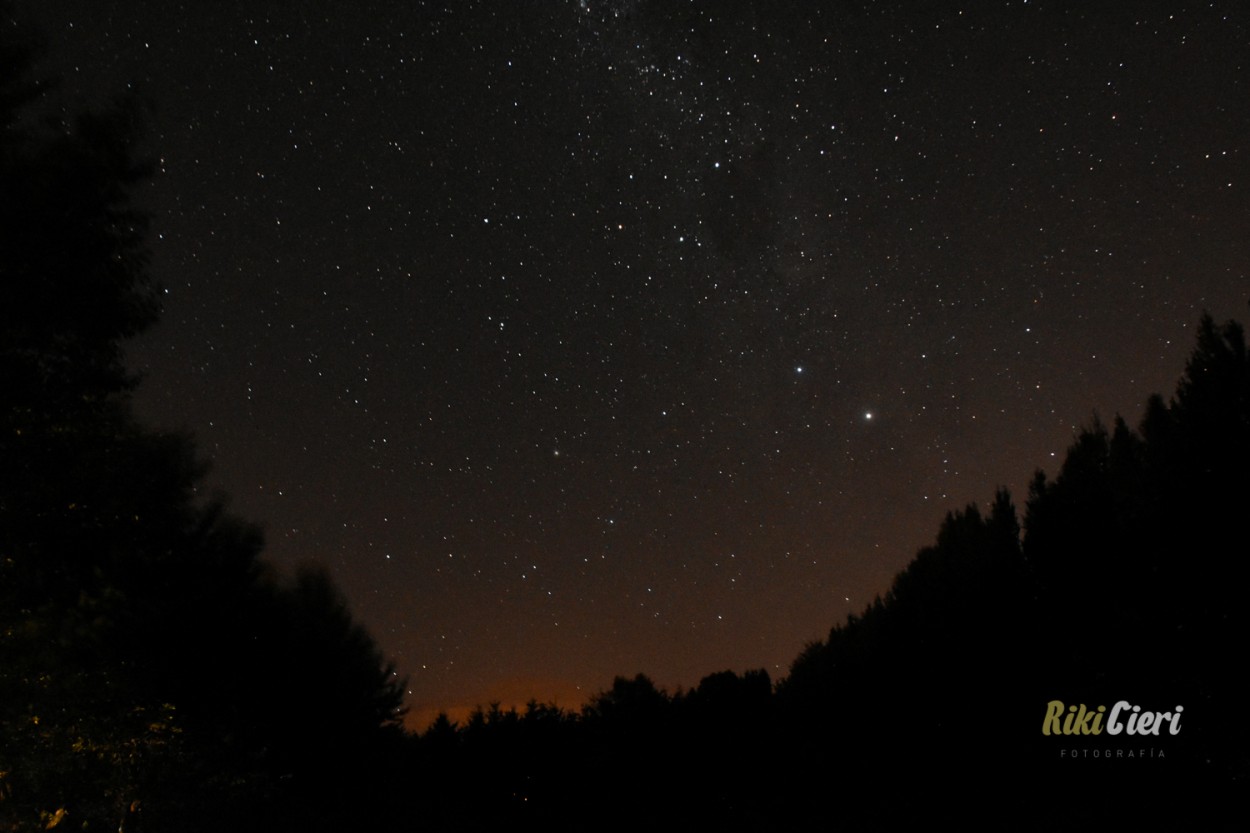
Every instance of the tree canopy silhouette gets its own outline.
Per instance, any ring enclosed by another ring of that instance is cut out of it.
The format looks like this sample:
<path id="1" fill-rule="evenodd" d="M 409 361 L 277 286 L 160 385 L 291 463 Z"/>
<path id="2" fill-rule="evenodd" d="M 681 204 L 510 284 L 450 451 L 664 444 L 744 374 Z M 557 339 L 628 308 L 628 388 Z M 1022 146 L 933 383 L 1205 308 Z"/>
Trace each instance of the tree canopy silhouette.
<path id="1" fill-rule="evenodd" d="M 125 104 L 70 120 L 46 117 L 50 85 L 29 80 L 32 48 L 5 26 L 0 46 L 0 294 L 0 641 L 0 810 L 6 829 L 31 830 L 62 825 L 130 829 L 142 818 L 149 829 L 270 829 L 278 819 L 313 829 L 336 829 L 349 820 L 327 810 L 326 784 L 368 795 L 367 781 L 398 737 L 403 685 L 352 616 L 326 574 L 307 570 L 292 584 L 279 581 L 261 559 L 260 532 L 226 514 L 222 501 L 201 497 L 205 468 L 189 438 L 147 430 L 131 414 L 130 395 L 137 381 L 123 367 L 123 343 L 156 321 L 159 297 L 145 250 L 146 215 L 130 201 L 149 170 L 138 157 L 139 109 Z"/>
<path id="2" fill-rule="evenodd" d="M 1034 800 L 1037 783 L 1002 762 L 1023 761 L 1051 787 L 1082 796 L 1059 807 L 1035 806 L 1030 816 L 1057 823 L 1077 809 L 1097 823 L 1215 820 L 1218 807 L 1230 807 L 1250 768 L 1250 738 L 1239 714 L 1250 688 L 1230 658 L 1250 636 L 1246 608 L 1240 597 L 1248 577 L 1241 517 L 1250 499 L 1250 368 L 1242 327 L 1202 317 L 1196 345 L 1171 401 L 1152 396 L 1137 432 L 1119 417 L 1109 429 L 1097 419 L 1077 434 L 1055 479 L 1035 473 L 1022 529 L 1008 495 L 1000 491 L 987 518 L 975 506 L 947 515 L 934 545 L 921 550 L 884 597 L 802 652 L 779 687 L 780 707 L 805 756 L 836 746 L 864 774 L 848 776 L 869 796 L 880 772 L 905 781 L 921 800 L 897 820 L 926 818 L 965 782 L 975 781 L 1019 812 Z M 1084 769 L 1050 770 L 1054 749 L 1039 747 L 1039 705 L 1054 697 L 1106 704 L 1127 696 L 1163 707 L 1188 703 L 1186 734 L 1172 746 L 1173 769 L 1109 769 L 1099 775 L 1104 794 L 1082 793 Z M 1109 797 L 1118 789 L 1156 794 L 1147 810 Z M 954 748 L 974 750 L 955 768 L 948 763 Z M 799 769 L 791 780 L 811 787 L 811 775 Z M 1172 801 L 1180 783 L 1189 798 Z M 953 807 L 952 818 L 969 819 Z"/>
<path id="3" fill-rule="evenodd" d="M 795 829 L 834 818 L 848 826 L 903 827 L 945 818 L 967 829 L 1140 826 L 1215 826 L 1239 801 L 1250 745 L 1238 711 L 1250 692 L 1231 657 L 1250 634 L 1239 597 L 1245 572 L 1241 512 L 1250 502 L 1247 448 L 1250 426 L 1250 367 L 1240 326 L 1203 317 L 1193 353 L 1171 401 L 1152 397 L 1137 431 L 1119 417 L 1109 426 L 1096 419 L 1076 434 L 1055 476 L 1035 473 L 1022 520 L 1009 493 L 1000 488 L 986 510 L 973 504 L 947 514 L 930 546 L 923 547 L 882 596 L 804 650 L 774 690 L 765 671 L 711 673 L 693 690 L 669 695 L 643 674 L 617 677 L 577 714 L 533 706 L 526 713 L 480 708 L 463 727 L 441 718 L 420 740 L 417 766 L 436 828 L 453 829 L 520 821 L 555 829 L 573 829 L 607 808 L 606 827 L 671 826 Z M 1039 731 L 1049 699 L 1108 704 L 1127 697 L 1150 709 L 1186 705 L 1186 732 L 1168 740 L 1166 765 L 1088 767 L 1059 761 L 1054 744 Z"/>

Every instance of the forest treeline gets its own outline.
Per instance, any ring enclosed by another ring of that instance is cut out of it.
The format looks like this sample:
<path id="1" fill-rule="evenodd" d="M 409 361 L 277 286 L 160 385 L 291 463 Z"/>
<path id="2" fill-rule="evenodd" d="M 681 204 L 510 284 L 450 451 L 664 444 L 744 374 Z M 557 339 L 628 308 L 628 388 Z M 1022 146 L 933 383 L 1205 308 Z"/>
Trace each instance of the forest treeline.
<path id="1" fill-rule="evenodd" d="M 479 710 L 461 727 L 440 718 L 417 743 L 424 783 L 439 783 L 441 823 L 453 829 L 468 809 L 483 823 L 530 817 L 552 828 L 573 829 L 578 819 L 603 818 L 621 828 L 793 830 L 816 825 L 895 829 L 946 822 L 960 829 L 1026 830 L 1145 829 L 1240 830 L 1241 806 L 1250 773 L 1250 685 L 1242 668 L 1248 640 L 1246 511 L 1250 509 L 1250 363 L 1242 327 L 1202 316 L 1192 354 L 1173 398 L 1151 397 L 1136 431 L 1118 417 L 1110 427 L 1095 419 L 1076 436 L 1054 478 L 1036 472 L 1022 514 L 1002 489 L 984 512 L 975 505 L 947 515 L 931 545 L 922 549 L 884 595 L 803 651 L 775 686 L 764 671 L 712 674 L 691 691 L 667 695 L 642 676 L 618 679 L 578 714 L 533 704 L 523 711 Z M 1160 713 L 1183 707 L 1182 732 L 1138 737 L 1101 735 L 1047 736 L 1041 731 L 1049 702 L 1109 707 L 1121 700 Z"/>
<path id="2" fill-rule="evenodd" d="M 281 582 L 261 559 L 260 533 L 226 513 L 221 500 L 202 497 L 204 466 L 189 438 L 153 431 L 137 422 L 130 405 L 136 381 L 123 367 L 121 345 L 156 322 L 159 292 L 146 267 L 146 218 L 129 200 L 150 172 L 135 155 L 140 113 L 129 103 L 67 119 L 47 84 L 30 79 L 35 49 L 5 21 L 0 37 L 0 513 L 0 830 L 253 830 L 350 828 L 361 811 L 342 802 L 307 800 L 332 791 L 367 794 L 385 781 L 390 749 L 401 742 L 402 685 L 324 572 L 312 568 Z"/>
<path id="3" fill-rule="evenodd" d="M 402 684 L 324 572 L 309 569 L 284 582 L 263 562 L 261 535 L 203 493 L 204 466 L 190 439 L 143 427 L 131 412 L 134 379 L 123 367 L 121 344 L 157 320 L 159 293 L 146 268 L 145 218 L 129 201 L 148 173 L 135 154 L 139 118 L 126 104 L 67 121 L 31 75 L 32 49 L 6 31 L 0 42 L 0 587 L 0 830 L 483 830 L 506 823 L 557 829 L 889 829 L 944 820 L 973 829 L 1227 828 L 1250 771 L 1246 718 L 1246 512 L 1250 505 L 1250 363 L 1241 326 L 1201 319 L 1194 351 L 1172 398 L 1153 397 L 1136 429 L 1120 419 L 1081 430 L 1053 478 L 1037 472 L 1021 512 L 1007 493 L 951 514 L 883 597 L 806 648 L 778 682 L 762 671 L 712 673 L 690 691 L 661 691 L 645 675 L 622 676 L 577 712 L 534 702 L 521 711 L 486 706 L 459 725 L 443 717 L 419 734 L 402 731 Z M 1042 735 L 1048 702 L 1111 704 L 1123 698 L 1150 710 L 1184 706 L 1184 732 L 1131 745 L 1165 755 L 1129 761 L 1064 757 L 1060 752 L 1128 747 L 1103 737 Z"/>

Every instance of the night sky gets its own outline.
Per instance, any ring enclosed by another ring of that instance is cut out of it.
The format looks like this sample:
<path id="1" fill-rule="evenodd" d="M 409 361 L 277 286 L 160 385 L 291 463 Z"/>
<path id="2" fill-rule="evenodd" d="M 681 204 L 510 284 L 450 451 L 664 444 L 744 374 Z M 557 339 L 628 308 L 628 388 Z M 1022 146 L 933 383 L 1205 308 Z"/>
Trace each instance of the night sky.
<path id="1" fill-rule="evenodd" d="M 49 50 L 39 72 L 60 75 L 67 108 L 99 107 L 127 91 L 152 107 L 145 149 L 159 171 L 137 199 L 152 212 L 152 273 L 164 288 L 164 319 L 127 352 L 144 379 L 137 406 L 150 425 L 192 432 L 233 512 L 264 526 L 268 557 L 285 570 L 307 561 L 326 565 L 408 685 L 414 727 L 440 710 L 539 699 L 574 707 L 621 675 L 647 674 L 671 692 L 717 670 L 765 667 L 776 680 L 805 645 L 882 593 L 949 512 L 1009 486 L 1021 508 L 1035 468 L 1052 474 L 1078 427 L 1121 413 L 1135 425 L 1148 394 L 1174 390 L 1202 312 L 1247 320 L 1250 220 L 1250 13 L 1242 3 L 927 2 L 909 3 L 464 2 L 29 2 L 15 13 L 42 31 Z"/>

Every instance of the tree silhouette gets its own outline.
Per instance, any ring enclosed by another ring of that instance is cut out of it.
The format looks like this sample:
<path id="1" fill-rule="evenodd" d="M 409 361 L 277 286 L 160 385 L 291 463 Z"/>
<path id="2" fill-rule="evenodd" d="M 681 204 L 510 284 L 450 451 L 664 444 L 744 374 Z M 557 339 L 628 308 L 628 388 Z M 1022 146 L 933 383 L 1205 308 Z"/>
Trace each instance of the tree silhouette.
<path id="1" fill-rule="evenodd" d="M 1240 599 L 1247 577 L 1241 516 L 1250 500 L 1250 368 L 1242 328 L 1232 321 L 1220 327 L 1204 315 L 1195 348 L 1171 402 L 1152 396 L 1138 432 L 1118 417 L 1109 428 L 1096 418 L 1077 434 L 1054 480 L 1037 471 L 1030 487 L 1023 537 L 1008 495 L 1000 491 L 987 519 L 973 506 L 947 516 L 933 545 L 921 550 L 884 597 L 831 631 L 827 640 L 806 647 L 778 688 L 779 705 L 797 757 L 811 759 L 832 748 L 856 767 L 841 778 L 870 805 L 885 772 L 914 802 L 912 810 L 897 802 L 865 822 L 933 820 L 968 781 L 1045 827 L 1061 824 L 1079 811 L 1091 824 L 1211 824 L 1238 800 L 1239 785 L 1250 772 L 1249 737 L 1239 714 L 1250 688 L 1229 658 L 1250 636 L 1246 607 Z M 1170 745 L 1171 769 L 1108 768 L 1097 773 L 1102 792 L 1085 791 L 1090 773 L 1078 766 L 1052 770 L 1053 747 L 1040 747 L 1034 705 L 1053 698 L 1109 704 L 1127 696 L 1160 709 L 1186 703 L 1187 731 Z M 802 766 L 791 773 L 797 819 L 818 811 L 819 778 Z M 1060 807 L 1036 801 L 1038 782 L 1071 797 Z M 965 763 L 950 765 L 952 748 L 976 750 Z M 1145 806 L 1120 798 L 1144 791 L 1156 797 Z M 951 817 L 971 823 L 963 809 L 950 807 Z M 1013 761 L 1021 762 L 1031 776 L 1021 779 Z"/>
<path id="2" fill-rule="evenodd" d="M 221 502 L 199 497 L 205 470 L 189 438 L 149 431 L 133 418 L 129 397 L 135 383 L 122 364 L 122 343 L 155 321 L 157 295 L 144 248 L 146 217 L 129 203 L 147 168 L 136 159 L 137 110 L 126 105 L 67 121 L 40 117 L 50 86 L 26 80 L 31 49 L 7 26 L 0 38 L 0 134 L 0 448 L 0 809 L 13 831 L 60 825 L 132 829 L 140 822 L 154 829 L 271 829 L 276 825 L 335 830 L 360 820 L 360 810 L 332 812 L 327 787 L 355 792 L 375 820 L 388 817 L 369 778 L 396 759 L 402 684 L 352 617 L 326 574 L 306 570 L 289 586 L 274 578 L 260 559 L 261 535 L 225 512 Z"/>
<path id="3" fill-rule="evenodd" d="M 1250 633 L 1240 596 L 1245 576 L 1241 514 L 1249 503 L 1250 367 L 1240 327 L 1202 319 L 1193 355 L 1171 401 L 1153 397 L 1137 432 L 1119 417 L 1108 425 L 1095 418 L 1077 434 L 1054 479 L 1035 473 L 1022 524 L 1008 491 L 999 489 L 986 511 L 973 504 L 951 513 L 884 595 L 803 650 L 774 692 L 765 672 L 708 674 L 694 690 L 669 696 L 644 675 L 618 677 L 577 715 L 479 709 L 462 729 L 443 719 L 421 738 L 420 771 L 438 829 L 476 828 L 520 821 L 553 829 L 578 829 L 592 812 L 617 829 L 658 826 L 796 829 L 836 821 L 848 827 L 901 827 L 947 819 L 965 828 L 1214 827 L 1240 803 L 1250 744 L 1240 710 L 1250 691 L 1232 657 Z M 1062 764 L 1039 729 L 1046 702 L 1051 699 L 1108 704 L 1127 697 L 1150 709 L 1185 704 L 1188 723 L 1182 736 L 1168 739 L 1168 763 L 1156 767 Z"/>
<path id="4" fill-rule="evenodd" d="M 129 209 L 126 195 L 142 172 L 129 150 L 135 133 L 130 111 L 119 109 L 67 123 L 41 122 L 29 115 L 49 86 L 28 80 L 32 48 L 6 26 L 0 44 L 0 228 L 0 433 L 0 726 L 3 730 L 0 795 L 16 817 L 33 826 L 64 818 L 70 806 L 75 821 L 125 818 L 149 758 L 165 759 L 177 746 L 171 710 L 157 698 L 135 696 L 125 671 L 108 658 L 120 621 L 122 589 L 109 569 L 136 538 L 152 538 L 134 520 L 142 504 L 119 506 L 112 474 L 149 456 L 155 438 L 142 439 L 133 431 L 121 396 L 131 383 L 121 366 L 119 340 L 142 330 L 155 319 L 155 295 L 142 267 L 141 216 Z M 75 782 L 93 784 L 76 803 L 67 796 Z M 168 476 L 186 459 L 172 454 L 163 468 Z M 153 477 L 152 488 L 169 486 L 168 477 Z M 127 478 L 154 473 L 139 464 Z"/>

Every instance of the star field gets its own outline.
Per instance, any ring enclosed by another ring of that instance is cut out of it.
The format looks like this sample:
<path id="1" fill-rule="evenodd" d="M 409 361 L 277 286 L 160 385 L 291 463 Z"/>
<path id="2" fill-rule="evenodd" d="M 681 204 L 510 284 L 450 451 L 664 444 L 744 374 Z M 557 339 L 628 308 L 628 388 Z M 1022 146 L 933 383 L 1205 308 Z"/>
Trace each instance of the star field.
<path id="1" fill-rule="evenodd" d="M 565 706 L 639 670 L 672 689 L 720 669 L 765 667 L 777 679 L 804 645 L 868 603 L 934 534 L 944 513 L 1008 485 L 1021 506 L 1032 470 L 1053 468 L 1080 424 L 1121 413 L 1135 422 L 1149 393 L 1172 391 L 1201 312 L 1245 319 L 1247 282 L 1248 20 L 1239 3 L 1132 4 L 1115 9 L 1054 2 L 805 4 L 604 2 L 299 4 L 264 10 L 254 4 L 136 3 L 19 3 L 15 16 L 42 28 L 68 107 L 97 105 L 127 91 L 152 105 L 148 144 L 158 173 L 141 198 L 152 213 L 153 272 L 165 287 L 163 322 L 129 353 L 145 377 L 139 408 L 152 423 L 193 432 L 234 512 L 262 524 L 274 563 L 327 563 L 359 616 L 408 678 L 413 719 L 493 700 L 557 699 Z"/>

